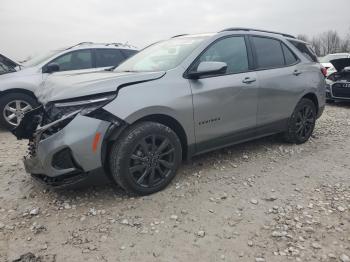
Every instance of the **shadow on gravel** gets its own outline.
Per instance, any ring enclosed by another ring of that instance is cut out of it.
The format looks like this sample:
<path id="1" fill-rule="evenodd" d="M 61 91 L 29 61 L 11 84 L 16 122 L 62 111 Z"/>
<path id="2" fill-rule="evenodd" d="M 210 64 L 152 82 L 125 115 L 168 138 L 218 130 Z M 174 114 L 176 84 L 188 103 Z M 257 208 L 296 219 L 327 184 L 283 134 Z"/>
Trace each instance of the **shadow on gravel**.
<path id="1" fill-rule="evenodd" d="M 327 103 L 327 105 L 325 106 L 335 107 L 350 108 L 350 102 L 338 101 L 331 103 Z"/>
<path id="2" fill-rule="evenodd" d="M 202 167 L 213 167 L 215 164 L 229 162 L 231 163 L 241 161 L 244 154 L 254 155 L 268 150 L 272 147 L 278 147 L 284 144 L 278 136 L 274 135 L 240 144 L 217 150 L 198 156 L 194 157 L 193 160 L 189 163 L 184 162 L 181 167 L 175 179 L 176 180 L 181 183 L 186 180 L 186 175 L 192 174 L 200 171 Z M 87 179 L 76 184 L 62 188 L 50 189 L 60 195 L 67 197 L 73 197 L 87 195 L 91 193 L 92 191 L 104 197 L 122 197 L 120 198 L 129 197 L 133 195 L 128 195 L 124 190 L 117 185 L 103 172 L 99 171 L 94 173 L 89 174 Z M 174 182 L 168 186 L 168 189 L 174 186 Z"/>
<path id="3" fill-rule="evenodd" d="M 0 133 L 10 132 L 8 130 L 0 126 Z"/>

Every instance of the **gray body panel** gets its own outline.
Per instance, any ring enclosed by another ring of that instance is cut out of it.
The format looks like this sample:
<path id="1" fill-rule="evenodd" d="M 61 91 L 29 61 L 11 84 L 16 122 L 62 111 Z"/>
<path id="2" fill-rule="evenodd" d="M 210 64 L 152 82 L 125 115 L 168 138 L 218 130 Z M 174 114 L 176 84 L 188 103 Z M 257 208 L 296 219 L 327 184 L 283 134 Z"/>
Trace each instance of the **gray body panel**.
<path id="1" fill-rule="evenodd" d="M 206 78 L 197 80 L 190 80 L 193 96 L 194 120 L 197 142 L 199 144 L 216 138 L 229 136 L 236 132 L 239 132 L 256 126 L 256 122 L 258 99 L 258 81 L 252 83 L 246 84 L 242 82 L 244 78 L 249 77 L 256 79 L 256 72 L 250 72 L 248 73 L 232 74 L 230 75 Z M 207 149 L 199 147 L 197 150 L 201 151 Z"/>
<path id="2" fill-rule="evenodd" d="M 325 104 L 325 79 L 321 73 L 319 64 L 311 62 L 282 36 L 267 33 L 255 32 L 244 32 L 245 35 L 258 35 L 272 37 L 285 43 L 297 56 L 299 60 L 295 65 L 279 68 L 264 70 L 253 70 L 243 73 L 222 75 L 198 79 L 187 79 L 184 75 L 195 59 L 212 43 L 220 38 L 232 35 L 242 35 L 242 32 L 222 32 L 211 36 L 205 40 L 178 66 L 171 70 L 158 72 L 128 73 L 103 72 L 88 74 L 78 74 L 52 77 L 37 93 L 41 100 L 45 104 L 50 101 L 65 100 L 71 98 L 77 98 L 107 92 L 118 91 L 115 99 L 104 106 L 104 109 L 125 122 L 129 126 L 143 118 L 158 115 L 164 115 L 176 121 L 184 129 L 189 153 L 189 157 L 212 149 L 262 136 L 284 131 L 288 120 L 298 102 L 305 94 L 316 95 L 320 114 Z M 63 144 L 74 149 L 74 156 L 85 171 L 100 168 L 103 162 L 96 159 L 102 155 L 93 155 L 88 149 L 91 144 L 91 138 L 99 129 L 104 137 L 110 123 L 94 119 L 92 127 L 85 126 L 84 120 L 91 122 L 84 117 L 76 117 L 69 125 L 58 133 L 60 138 L 58 144 L 52 140 L 42 141 L 46 146 L 41 146 L 46 154 Z M 241 82 L 247 77 L 256 80 L 250 83 Z M 56 175 L 44 167 L 45 174 L 49 176 Z M 87 128 L 79 128 L 79 132 L 72 130 L 80 125 Z M 293 74 L 296 69 L 302 74 Z"/>
<path id="3" fill-rule="evenodd" d="M 87 172 L 102 166 L 101 157 L 101 149 L 93 153 L 92 146 L 93 138 L 97 132 L 105 133 L 110 125 L 110 123 L 78 115 L 72 122 L 67 125 L 64 129 L 49 137 L 40 141 L 37 145 L 35 157 L 25 160 L 25 166 L 27 171 L 34 174 L 46 174 L 52 177 L 56 177 L 65 174 L 80 171 Z M 74 160 L 78 166 L 84 170 L 79 170 L 75 168 L 63 169 L 55 169 L 52 164 L 53 156 L 58 152 L 67 147 L 71 150 Z M 103 140 L 100 140 L 98 146 L 100 148 Z"/>

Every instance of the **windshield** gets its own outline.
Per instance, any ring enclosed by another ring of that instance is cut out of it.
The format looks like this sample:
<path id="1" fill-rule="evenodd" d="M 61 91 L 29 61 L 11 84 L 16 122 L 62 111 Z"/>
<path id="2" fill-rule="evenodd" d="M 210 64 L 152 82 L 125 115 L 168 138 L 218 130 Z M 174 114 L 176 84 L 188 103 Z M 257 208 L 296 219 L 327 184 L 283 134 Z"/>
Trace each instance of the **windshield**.
<path id="1" fill-rule="evenodd" d="M 115 71 L 120 72 L 141 72 L 162 71 L 166 71 L 174 68 L 178 66 L 202 41 L 208 37 L 208 35 L 203 35 L 199 36 L 185 37 L 174 38 L 164 41 L 156 43 L 146 48 L 129 59 L 116 68 Z"/>
<path id="2" fill-rule="evenodd" d="M 349 58 L 349 55 L 347 54 L 333 54 L 331 55 L 327 55 L 323 57 L 320 58 L 320 62 L 323 63 L 330 63 L 331 60 L 339 59 L 344 58 Z"/>
<path id="3" fill-rule="evenodd" d="M 28 67 L 36 66 L 49 59 L 58 53 L 62 51 L 63 50 L 53 50 L 41 55 L 36 56 L 30 59 L 29 60 L 22 63 L 23 66 Z"/>

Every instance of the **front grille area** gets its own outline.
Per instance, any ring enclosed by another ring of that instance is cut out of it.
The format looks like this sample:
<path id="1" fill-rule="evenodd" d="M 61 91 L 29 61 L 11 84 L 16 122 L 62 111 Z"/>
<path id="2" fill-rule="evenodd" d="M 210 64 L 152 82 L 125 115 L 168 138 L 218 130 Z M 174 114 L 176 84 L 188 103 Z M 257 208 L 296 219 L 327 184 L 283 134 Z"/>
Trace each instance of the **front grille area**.
<path id="1" fill-rule="evenodd" d="M 36 153 L 37 149 L 37 144 L 36 144 L 34 139 L 30 139 L 28 143 L 27 156 L 27 158 L 31 158 L 35 157 L 37 152 Z"/>
<path id="2" fill-rule="evenodd" d="M 64 169 L 75 168 L 75 166 L 71 152 L 72 151 L 68 148 L 65 148 L 61 150 L 53 155 L 52 162 L 52 166 L 57 169 Z"/>
<path id="3" fill-rule="evenodd" d="M 346 88 L 342 87 L 340 83 L 337 83 L 332 86 L 332 93 L 334 97 L 343 98 L 350 98 L 350 88 Z"/>

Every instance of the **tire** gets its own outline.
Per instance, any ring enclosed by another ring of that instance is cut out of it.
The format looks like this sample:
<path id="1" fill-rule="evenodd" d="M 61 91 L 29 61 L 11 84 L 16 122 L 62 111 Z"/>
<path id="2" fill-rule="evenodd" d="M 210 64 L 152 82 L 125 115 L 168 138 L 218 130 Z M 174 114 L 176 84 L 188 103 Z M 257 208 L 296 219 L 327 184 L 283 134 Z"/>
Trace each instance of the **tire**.
<path id="1" fill-rule="evenodd" d="M 288 128 L 284 135 L 284 140 L 289 143 L 300 144 L 305 143 L 311 136 L 313 132 L 315 126 L 317 114 L 316 111 L 316 107 L 314 103 L 309 99 L 304 98 L 299 101 L 291 117 L 288 122 Z"/>
<path id="2" fill-rule="evenodd" d="M 2 95 L 0 99 L 0 126 L 10 130 L 16 127 L 24 113 L 38 106 L 37 100 L 33 97 L 29 95 L 22 93 L 7 93 L 9 94 Z M 10 119 L 11 115 L 15 115 L 15 118 Z M 18 104 L 15 102 L 17 101 L 21 102 Z M 16 110 L 16 112 L 10 111 L 11 110 Z M 20 110 L 21 107 L 24 110 Z"/>
<path id="3" fill-rule="evenodd" d="M 126 129 L 121 136 L 112 146 L 109 157 L 109 162 L 111 175 L 116 183 L 129 193 L 139 195 L 148 195 L 159 191 L 165 188 L 175 176 L 182 159 L 182 149 L 180 140 L 174 131 L 168 127 L 158 123 L 150 122 L 141 122 Z"/>

